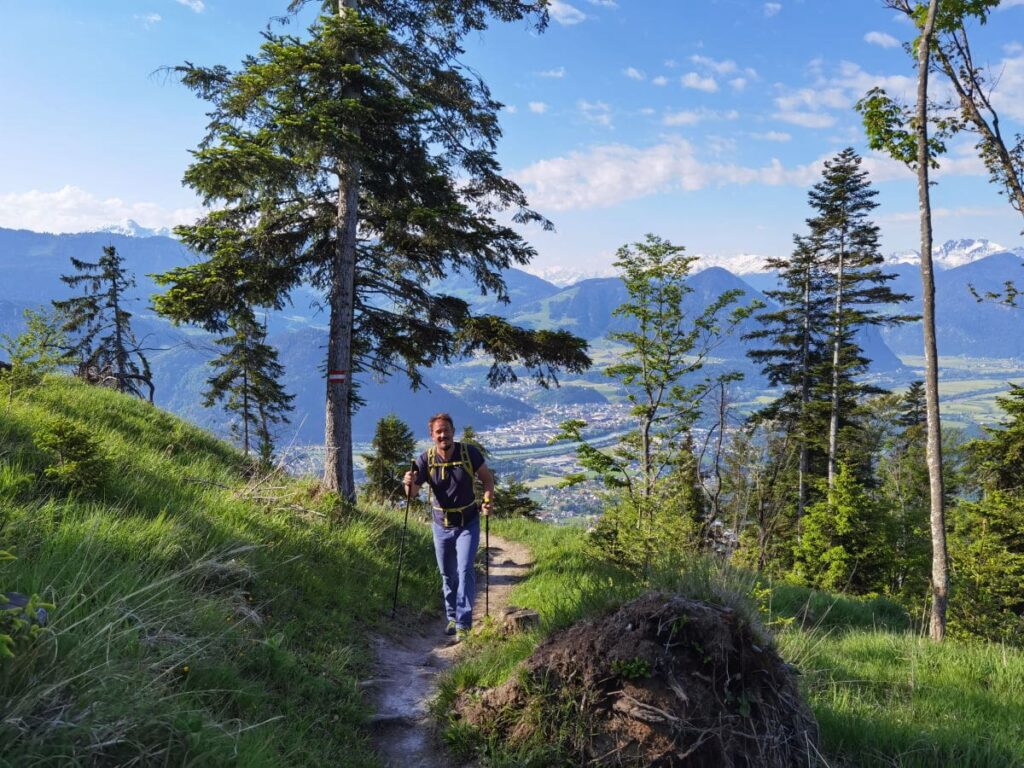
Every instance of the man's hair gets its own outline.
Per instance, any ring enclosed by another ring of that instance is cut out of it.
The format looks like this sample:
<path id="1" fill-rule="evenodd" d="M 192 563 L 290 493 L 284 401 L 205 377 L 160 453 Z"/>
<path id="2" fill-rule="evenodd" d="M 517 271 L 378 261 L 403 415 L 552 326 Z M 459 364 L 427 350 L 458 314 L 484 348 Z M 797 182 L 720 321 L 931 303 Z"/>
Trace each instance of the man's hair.
<path id="1" fill-rule="evenodd" d="M 454 423 L 452 418 L 447 412 L 440 412 L 430 417 L 428 424 L 428 431 L 432 433 L 434 423 L 440 420 L 448 421 L 447 422 L 454 432 Z"/>

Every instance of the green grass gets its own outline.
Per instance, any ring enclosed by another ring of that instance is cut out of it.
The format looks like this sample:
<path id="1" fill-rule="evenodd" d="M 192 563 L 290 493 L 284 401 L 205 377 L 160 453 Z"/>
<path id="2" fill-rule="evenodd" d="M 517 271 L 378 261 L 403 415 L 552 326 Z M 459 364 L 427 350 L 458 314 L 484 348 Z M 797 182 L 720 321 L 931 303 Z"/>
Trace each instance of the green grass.
<path id="1" fill-rule="evenodd" d="M 250 464 L 233 448 L 143 402 L 65 378 L 53 378 L 0 412 L 0 546 L 18 557 L 0 565 L 0 587 L 37 595 L 55 605 L 49 627 L 0 665 L 0 764 L 333 765 L 376 766 L 363 724 L 368 710 L 357 685 L 371 659 L 367 633 L 387 625 L 402 520 L 397 512 L 373 507 L 343 513 L 334 496 L 317 493 L 315 483 L 273 476 L 253 478 Z M 71 419 L 96 438 L 106 473 L 96 492 L 76 494 L 45 479 L 43 471 L 53 459 L 36 446 L 36 435 L 53 418 Z M 433 555 L 426 526 L 412 525 L 401 592 L 402 614 L 405 619 L 436 608 Z"/>
<path id="2" fill-rule="evenodd" d="M 789 584 L 767 584 L 747 572 L 696 559 L 679 570 L 654 576 L 654 586 L 760 613 L 763 621 L 777 628 L 776 644 L 781 654 L 801 671 L 801 686 L 820 724 L 823 753 L 830 766 L 887 766 L 995 768 L 1024 765 L 1024 652 L 1000 646 L 947 641 L 939 646 L 914 634 L 910 618 L 899 605 L 885 598 L 867 599 L 832 595 Z M 582 529 L 550 526 L 524 521 L 503 521 L 493 529 L 530 546 L 536 561 L 533 575 L 513 591 L 512 603 L 539 610 L 543 621 L 541 631 L 503 641 L 494 634 L 473 644 L 473 653 L 444 677 L 435 711 L 440 715 L 449 712 L 456 697 L 477 687 L 492 687 L 505 681 L 545 635 L 584 617 L 601 613 L 641 592 L 643 586 L 628 574 L 588 554 Z M 543 765 L 558 753 L 556 745 L 534 752 L 510 752 L 499 744 L 481 742 L 481 736 L 455 723 L 446 730 L 449 741 L 466 754 L 485 752 L 493 765 Z"/>

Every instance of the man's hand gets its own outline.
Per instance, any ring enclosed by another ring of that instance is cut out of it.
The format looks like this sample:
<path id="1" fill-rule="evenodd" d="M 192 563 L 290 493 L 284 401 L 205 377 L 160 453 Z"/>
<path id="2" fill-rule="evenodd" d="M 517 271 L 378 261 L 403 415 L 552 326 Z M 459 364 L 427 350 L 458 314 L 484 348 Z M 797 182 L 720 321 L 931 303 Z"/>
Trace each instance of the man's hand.
<path id="1" fill-rule="evenodd" d="M 415 485 L 416 474 L 411 469 L 405 472 L 403 479 L 403 483 L 406 491 L 406 495 L 411 495 Z"/>
<path id="2" fill-rule="evenodd" d="M 485 493 L 481 507 L 481 513 L 485 516 L 489 516 L 493 508 L 493 499 L 489 494 Z"/>

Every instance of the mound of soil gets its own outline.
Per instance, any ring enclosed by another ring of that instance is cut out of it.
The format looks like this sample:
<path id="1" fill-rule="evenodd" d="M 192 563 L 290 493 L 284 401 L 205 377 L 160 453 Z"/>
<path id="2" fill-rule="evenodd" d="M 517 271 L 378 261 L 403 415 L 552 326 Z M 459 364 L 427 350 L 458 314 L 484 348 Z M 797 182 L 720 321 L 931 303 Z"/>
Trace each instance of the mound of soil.
<path id="1" fill-rule="evenodd" d="M 653 593 L 643 596 L 602 619 L 580 623 L 545 640 L 511 680 L 503 686 L 463 698 L 458 708 L 465 721 L 516 749 L 554 748 L 570 763 L 603 766 L 705 766 L 709 768 L 805 766 L 817 765 L 817 726 L 809 709 L 800 697 L 793 670 L 777 654 L 760 631 L 730 609 L 674 595 Z"/>

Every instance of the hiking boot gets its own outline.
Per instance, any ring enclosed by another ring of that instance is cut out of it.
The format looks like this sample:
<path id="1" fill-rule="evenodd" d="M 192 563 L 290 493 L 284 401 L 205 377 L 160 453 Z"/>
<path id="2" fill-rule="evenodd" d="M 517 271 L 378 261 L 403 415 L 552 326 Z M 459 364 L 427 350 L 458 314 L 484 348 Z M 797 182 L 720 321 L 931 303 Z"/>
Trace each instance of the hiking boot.
<path id="1" fill-rule="evenodd" d="M 446 626 L 445 633 L 448 636 L 452 636 L 457 634 L 457 630 L 456 624 L 454 620 L 449 620 Z"/>
<path id="2" fill-rule="evenodd" d="M 457 641 L 462 641 L 468 638 L 470 633 L 470 628 L 457 627 L 455 633 Z"/>

